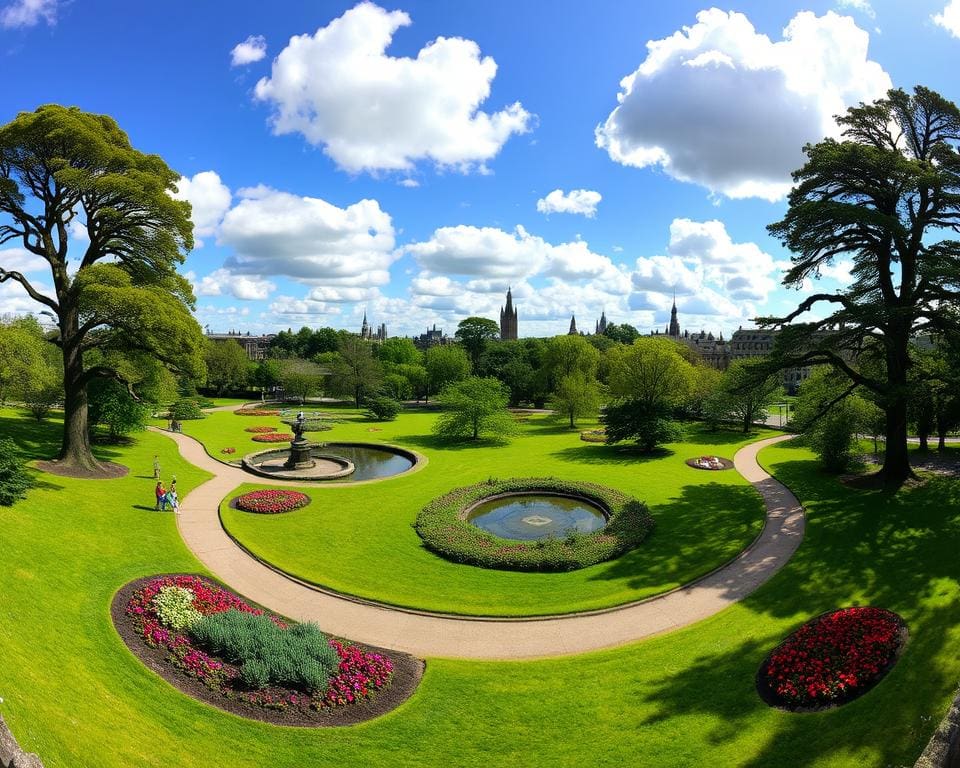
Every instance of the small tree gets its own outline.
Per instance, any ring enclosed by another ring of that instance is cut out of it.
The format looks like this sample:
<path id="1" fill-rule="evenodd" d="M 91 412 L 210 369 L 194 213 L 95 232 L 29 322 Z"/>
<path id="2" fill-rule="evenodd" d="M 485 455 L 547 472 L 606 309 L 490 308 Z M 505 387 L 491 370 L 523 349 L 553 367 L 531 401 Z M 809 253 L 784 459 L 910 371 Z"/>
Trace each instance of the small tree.
<path id="1" fill-rule="evenodd" d="M 208 338 L 204 355 L 208 386 L 214 388 L 219 395 L 228 390 L 235 391 L 245 386 L 248 380 L 250 371 L 250 362 L 244 350 L 236 340 L 230 339 L 225 342 L 212 342 Z"/>
<path id="2" fill-rule="evenodd" d="M 382 380 L 382 368 L 373 355 L 371 343 L 351 335 L 343 338 L 338 355 L 331 366 L 330 386 L 338 394 L 351 396 L 354 400 L 355 404 L 358 409 L 366 398 L 378 390 Z"/>
<path id="3" fill-rule="evenodd" d="M 367 414 L 371 419 L 379 421 L 390 421 L 395 420 L 401 409 L 401 404 L 396 400 L 390 397 L 384 396 L 377 396 L 366 399 Z"/>
<path id="4" fill-rule="evenodd" d="M 505 387 L 495 378 L 468 377 L 447 387 L 436 400 L 444 409 L 434 426 L 434 433 L 447 438 L 470 437 L 475 440 L 485 435 L 506 436 L 516 432 L 516 423 L 506 409 L 509 395 Z"/>
<path id="5" fill-rule="evenodd" d="M 857 433 L 867 425 L 871 415 L 869 404 L 850 390 L 844 381 L 830 372 L 829 368 L 820 365 L 800 387 L 792 425 L 801 432 L 806 443 L 818 454 L 825 469 L 830 472 L 842 473 L 849 468 L 854 458 Z"/>
<path id="6" fill-rule="evenodd" d="M 89 421 L 91 427 L 97 424 L 105 425 L 108 429 L 109 440 L 115 442 L 130 432 L 144 430 L 151 408 L 142 401 L 135 400 L 128 390 L 115 380 L 98 380 L 91 383 L 88 389 Z"/>
<path id="7" fill-rule="evenodd" d="M 576 418 L 582 418 L 596 416 L 602 401 L 600 388 L 596 381 L 589 379 L 581 374 L 571 374 L 561 379 L 548 405 L 560 416 L 569 419 L 569 426 L 573 430 Z"/>
<path id="8" fill-rule="evenodd" d="M 280 378 L 284 389 L 285 397 L 299 400 L 301 406 L 307 398 L 315 395 L 320 391 L 324 373 L 319 365 L 301 359 L 293 358 L 282 362 Z"/>
<path id="9" fill-rule="evenodd" d="M 3 437 L 0 441 L 0 505 L 10 506 L 20 499 L 24 498 L 28 489 L 33 485 L 33 481 L 27 469 L 17 444 L 11 439 Z"/>
<path id="10" fill-rule="evenodd" d="M 600 353 L 584 337 L 578 336 L 565 335 L 552 338 L 547 343 L 544 359 L 544 366 L 554 391 L 561 380 L 569 376 L 578 376 L 587 380 L 595 380 L 600 360 Z"/>
<path id="11" fill-rule="evenodd" d="M 644 452 L 651 452 L 661 444 L 679 441 L 682 437 L 682 431 L 677 423 L 673 421 L 668 410 L 662 406 L 651 406 L 643 399 L 632 398 L 619 400 L 607 406 L 601 415 L 601 422 L 604 426 L 608 444 L 630 440 L 636 442 Z"/>
<path id="12" fill-rule="evenodd" d="M 763 375 L 759 370 L 757 362 L 749 359 L 734 360 L 724 373 L 711 409 L 724 411 L 727 416 L 739 420 L 744 433 L 748 433 L 753 423 L 766 418 L 768 406 L 781 391 L 780 377 L 775 374 Z"/>

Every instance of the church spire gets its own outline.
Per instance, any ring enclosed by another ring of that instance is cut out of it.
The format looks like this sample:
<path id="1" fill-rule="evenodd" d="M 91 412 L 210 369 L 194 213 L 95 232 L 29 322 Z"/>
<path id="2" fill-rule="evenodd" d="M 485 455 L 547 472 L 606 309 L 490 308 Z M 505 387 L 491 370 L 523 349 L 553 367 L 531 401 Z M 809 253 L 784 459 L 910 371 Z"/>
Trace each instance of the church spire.
<path id="1" fill-rule="evenodd" d="M 675 290 L 674 292 L 670 323 L 668 330 L 668 335 L 675 338 L 680 338 L 680 328 L 678 320 L 677 309 L 675 295 Z"/>
<path id="2" fill-rule="evenodd" d="M 505 306 L 501 308 L 500 317 L 500 336 L 502 340 L 514 340 L 518 338 L 518 310 L 513 306 L 512 293 L 512 289 L 508 287 Z"/>
<path id="3" fill-rule="evenodd" d="M 569 328 L 568 335 L 578 335 L 578 332 L 576 324 L 575 315 L 572 315 Z"/>

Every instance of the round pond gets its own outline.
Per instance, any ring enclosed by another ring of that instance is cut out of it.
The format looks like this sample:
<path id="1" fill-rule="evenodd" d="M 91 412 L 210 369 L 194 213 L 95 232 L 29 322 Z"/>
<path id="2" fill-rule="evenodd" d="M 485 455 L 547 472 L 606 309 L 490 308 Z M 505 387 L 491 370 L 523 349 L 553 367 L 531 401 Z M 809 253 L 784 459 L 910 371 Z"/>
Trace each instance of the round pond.
<path id="1" fill-rule="evenodd" d="M 572 531 L 586 534 L 599 530 L 607 524 L 607 517 L 601 508 L 584 499 L 540 493 L 536 494 L 512 494 L 485 500 L 468 510 L 465 519 L 470 523 L 501 538 L 520 540 L 535 540 L 551 537 L 560 538 Z"/>
<path id="2" fill-rule="evenodd" d="M 392 446 L 361 443 L 330 443 L 311 444 L 310 453 L 315 465 L 308 468 L 289 468 L 284 464 L 290 453 L 290 448 L 278 448 L 249 454 L 242 459 L 243 467 L 249 472 L 263 476 L 291 480 L 354 482 L 388 478 L 408 471 L 417 464 L 418 458 L 414 453 Z"/>

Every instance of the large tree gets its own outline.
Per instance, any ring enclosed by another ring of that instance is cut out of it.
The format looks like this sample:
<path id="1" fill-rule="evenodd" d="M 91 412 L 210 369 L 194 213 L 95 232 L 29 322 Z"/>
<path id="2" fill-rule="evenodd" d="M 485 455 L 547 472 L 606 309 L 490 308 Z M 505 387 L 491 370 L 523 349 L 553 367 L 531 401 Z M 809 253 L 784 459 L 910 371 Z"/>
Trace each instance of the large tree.
<path id="1" fill-rule="evenodd" d="M 510 413 L 506 410 L 509 396 L 506 387 L 496 379 L 471 376 L 449 385 L 436 400 L 444 410 L 434 425 L 434 432 L 440 436 L 449 438 L 468 437 L 477 440 L 482 436 L 489 435 L 501 439 L 516 432 L 516 423 Z"/>
<path id="2" fill-rule="evenodd" d="M 159 157 L 138 152 L 112 118 L 49 104 L 0 127 L 0 244 L 11 241 L 49 264 L 52 291 L 45 292 L 20 272 L 0 266 L 0 282 L 14 282 L 56 319 L 59 332 L 54 342 L 62 353 L 65 417 L 60 459 L 65 465 L 96 471 L 99 467 L 91 452 L 88 428 L 87 385 L 96 378 L 112 378 L 128 383 L 118 369 L 104 362 L 85 364 L 85 356 L 92 350 L 103 352 L 145 351 L 177 370 L 196 375 L 201 371 L 202 332 L 189 311 L 195 301 L 189 283 L 175 271 L 193 245 L 189 204 L 172 198 L 179 176 Z M 77 224 L 82 224 L 87 236 L 82 239 L 71 235 Z"/>
<path id="3" fill-rule="evenodd" d="M 500 331 L 499 326 L 495 321 L 481 317 L 469 317 L 459 322 L 455 336 L 456 340 L 467 350 L 475 369 L 478 365 L 480 357 L 490 341 L 498 339 Z"/>
<path id="4" fill-rule="evenodd" d="M 332 390 L 338 394 L 351 396 L 354 400 L 356 407 L 360 407 L 364 400 L 378 391 L 382 381 L 383 371 L 373 352 L 372 343 L 354 335 L 345 335 L 341 340 L 340 349 L 331 367 L 331 376 L 330 381 Z"/>
<path id="5" fill-rule="evenodd" d="M 960 138 L 960 110 L 932 90 L 917 86 L 912 94 L 892 89 L 885 99 L 853 108 L 837 119 L 843 130 L 842 140 L 829 139 L 804 147 L 808 162 L 794 174 L 795 186 L 790 195 L 787 215 L 768 230 L 795 254 L 783 283 L 798 287 L 840 258 L 852 261 L 853 283 L 843 291 L 810 295 L 785 317 L 758 318 L 763 325 L 782 327 L 772 362 L 782 368 L 825 363 L 850 382 L 839 396 L 852 394 L 858 386 L 870 391 L 886 415 L 886 443 L 881 476 L 885 484 L 895 488 L 912 475 L 907 452 L 908 404 L 910 397 L 910 340 L 915 334 L 933 331 L 948 336 L 960 333 L 960 243 L 942 236 L 960 230 L 960 156 L 955 145 Z M 822 319 L 803 322 L 801 317 L 811 311 L 823 314 Z"/>
<path id="6" fill-rule="evenodd" d="M 229 339 L 224 342 L 212 341 L 207 338 L 204 353 L 206 369 L 206 380 L 207 386 L 213 388 L 220 394 L 228 390 L 236 391 L 246 385 L 251 373 L 251 363 L 245 351 L 235 339 Z"/>

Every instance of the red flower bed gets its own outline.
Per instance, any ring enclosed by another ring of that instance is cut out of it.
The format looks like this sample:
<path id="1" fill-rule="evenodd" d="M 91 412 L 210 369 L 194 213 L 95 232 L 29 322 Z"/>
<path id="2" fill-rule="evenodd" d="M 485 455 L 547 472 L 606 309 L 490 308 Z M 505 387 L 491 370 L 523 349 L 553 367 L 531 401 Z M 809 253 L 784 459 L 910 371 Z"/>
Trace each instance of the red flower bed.
<path id="1" fill-rule="evenodd" d="M 233 609 L 258 615 L 264 615 L 263 610 L 251 606 L 231 592 L 196 576 L 156 577 L 134 592 L 127 604 L 125 613 L 135 626 L 137 634 L 147 645 L 167 651 L 167 661 L 191 677 L 199 679 L 209 688 L 228 698 L 272 709 L 322 710 L 337 707 L 364 700 L 390 682 L 394 669 L 392 660 L 383 654 L 367 652 L 355 646 L 333 639 L 328 640 L 341 659 L 337 671 L 330 679 L 326 691 L 309 694 L 283 688 L 273 687 L 263 691 L 246 691 L 241 688 L 238 669 L 194 647 L 187 631 L 176 632 L 163 626 L 153 606 L 153 599 L 164 587 L 178 587 L 192 591 L 194 596 L 192 607 L 205 616 Z M 279 627 L 286 628 L 286 623 L 277 616 L 269 616 Z"/>
<path id="2" fill-rule="evenodd" d="M 236 452 L 236 448 L 232 447 L 228 447 L 221 449 L 221 453 L 224 454 L 233 454 Z"/>
<path id="3" fill-rule="evenodd" d="M 280 411 L 275 409 L 240 409 L 233 412 L 237 415 L 246 416 L 275 416 L 280 414 Z"/>
<path id="4" fill-rule="evenodd" d="M 863 694 L 879 681 L 895 663 L 906 636 L 906 628 L 901 618 L 892 612 L 872 607 L 842 609 L 825 614 L 804 624 L 773 651 L 761 667 L 758 680 L 762 695 L 773 703 L 793 709 L 809 709 L 844 703 Z"/>
<path id="5" fill-rule="evenodd" d="M 262 425 L 260 426 L 254 426 L 245 428 L 245 432 L 256 433 L 269 433 L 278 432 L 276 427 Z"/>
<path id="6" fill-rule="evenodd" d="M 291 442 L 294 438 L 293 434 L 274 432 L 258 434 L 255 434 L 251 439 L 256 442 L 272 443 Z"/>
<path id="7" fill-rule="evenodd" d="M 237 508 L 244 511 L 265 514 L 273 514 L 287 512 L 303 507 L 310 502 L 310 498 L 304 493 L 286 490 L 269 489 L 250 492 L 237 497 L 235 502 Z"/>

